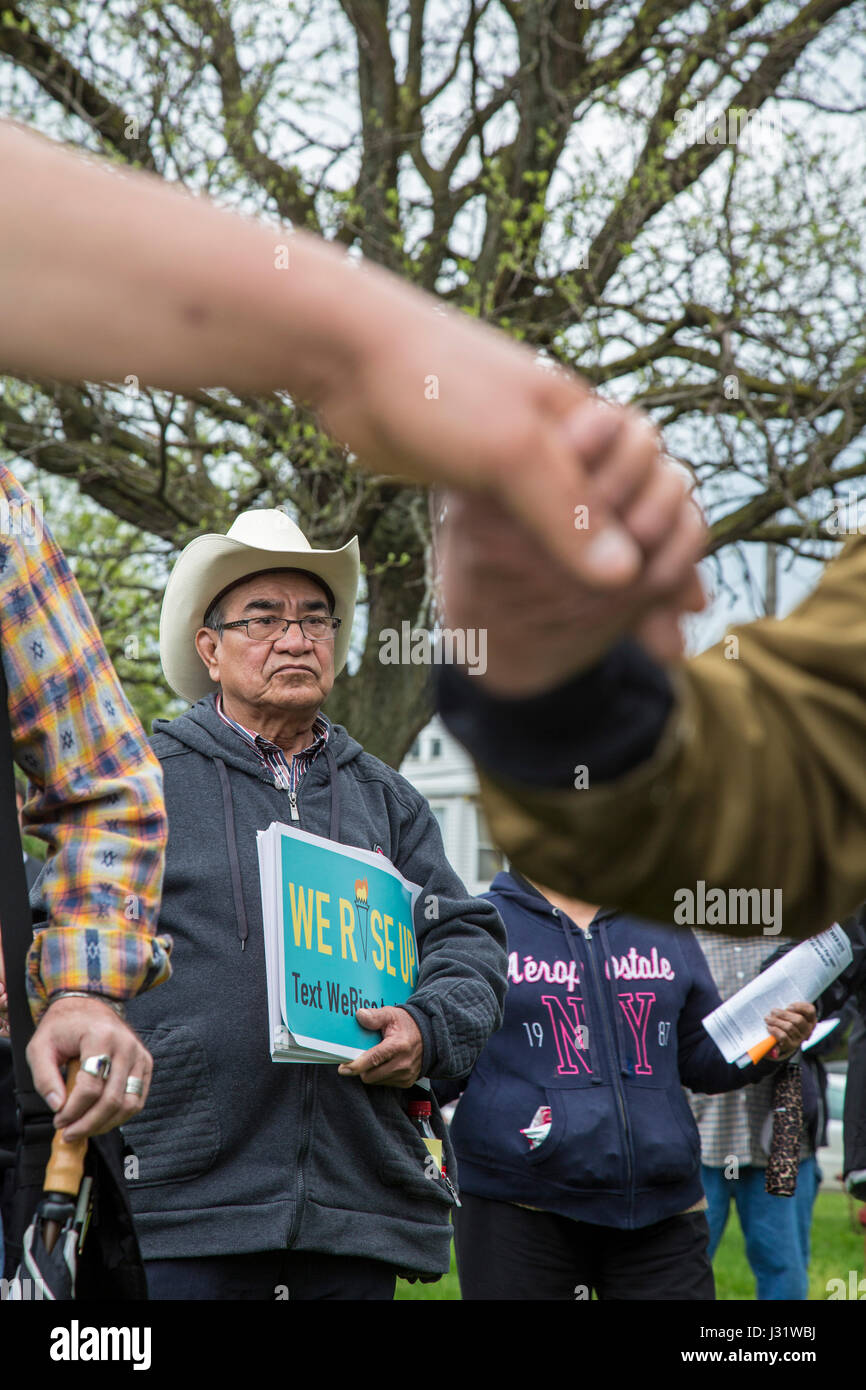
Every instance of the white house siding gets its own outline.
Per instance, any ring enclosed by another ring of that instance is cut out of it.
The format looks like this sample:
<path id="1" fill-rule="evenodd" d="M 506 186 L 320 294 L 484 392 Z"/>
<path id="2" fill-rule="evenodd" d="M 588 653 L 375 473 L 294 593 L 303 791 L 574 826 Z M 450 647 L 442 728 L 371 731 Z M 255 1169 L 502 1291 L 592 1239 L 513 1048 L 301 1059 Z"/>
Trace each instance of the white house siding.
<path id="1" fill-rule="evenodd" d="M 479 837 L 479 811 L 480 801 L 478 783 L 472 761 L 436 716 L 422 731 L 400 768 L 400 772 L 429 802 L 440 823 L 446 854 L 455 871 L 472 895 L 488 890 L 496 863 L 487 863 L 487 877 L 479 877 Z M 495 861 L 501 866 L 505 860 L 498 854 Z"/>

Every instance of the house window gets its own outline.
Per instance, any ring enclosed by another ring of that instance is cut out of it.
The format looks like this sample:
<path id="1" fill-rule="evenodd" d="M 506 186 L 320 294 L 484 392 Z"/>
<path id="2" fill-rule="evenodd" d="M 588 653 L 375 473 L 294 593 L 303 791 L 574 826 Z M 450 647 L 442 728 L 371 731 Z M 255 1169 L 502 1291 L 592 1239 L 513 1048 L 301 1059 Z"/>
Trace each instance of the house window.
<path id="1" fill-rule="evenodd" d="M 501 851 L 494 847 L 490 831 L 485 818 L 481 809 L 476 807 L 477 827 L 477 880 L 488 884 L 505 866 L 505 857 Z"/>
<path id="2" fill-rule="evenodd" d="M 417 737 L 412 744 L 407 755 L 409 758 L 416 759 L 420 758 L 420 741 Z"/>
<path id="3" fill-rule="evenodd" d="M 431 759 L 440 757 L 442 752 L 442 741 L 438 738 L 433 738 L 430 742 L 430 750 L 429 755 Z"/>

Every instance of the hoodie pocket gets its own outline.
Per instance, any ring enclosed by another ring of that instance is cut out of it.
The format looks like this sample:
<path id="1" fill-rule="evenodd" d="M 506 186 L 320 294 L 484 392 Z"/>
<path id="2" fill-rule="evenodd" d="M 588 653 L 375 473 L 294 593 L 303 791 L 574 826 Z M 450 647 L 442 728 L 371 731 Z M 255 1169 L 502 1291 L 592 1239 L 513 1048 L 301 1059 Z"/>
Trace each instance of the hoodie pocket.
<path id="1" fill-rule="evenodd" d="M 569 1089 L 555 1088 L 545 1091 L 545 1102 L 551 1109 L 551 1129 L 542 1143 L 524 1155 L 525 1164 L 536 1169 L 539 1178 L 567 1190 L 618 1189 L 624 1185 L 626 1164 L 621 1133 L 616 1112 L 616 1099 L 610 1086 L 600 1085 Z"/>
<path id="2" fill-rule="evenodd" d="M 387 1125 L 391 1138 L 391 1143 L 381 1160 L 379 1170 L 381 1180 L 385 1185 L 405 1190 L 414 1197 L 421 1197 L 450 1206 L 454 1206 L 456 1186 L 456 1164 L 445 1124 L 436 1105 L 431 1119 L 435 1137 L 443 1141 L 442 1153 L 448 1181 L 443 1179 L 435 1159 L 399 1101 Z"/>
<path id="3" fill-rule="evenodd" d="M 309 1153 L 308 1195 L 321 1206 L 390 1217 L 438 1222 L 447 1220 L 447 1211 L 454 1203 L 454 1197 L 406 1110 L 405 1091 L 385 1086 L 366 1087 L 358 1078 L 342 1078 L 322 1066 L 319 1071 L 312 1140 Z M 449 1182 L 456 1187 L 453 1155 L 438 1107 L 434 1106 L 432 1121 L 436 1136 L 444 1139 L 443 1151 Z M 426 1204 L 426 1214 L 418 1214 L 418 1203 Z"/>
<path id="4" fill-rule="evenodd" d="M 550 1183 L 565 1191 L 618 1188 L 624 1183 L 625 1162 L 616 1111 L 616 1100 L 610 1086 L 545 1087 L 520 1077 L 509 1076 L 505 1085 L 497 1075 L 480 1085 L 474 1074 L 458 1105 L 452 1125 L 452 1135 L 460 1163 L 464 1157 L 479 1167 L 507 1169 L 510 1173 L 525 1173 L 532 1169 L 539 1182 Z M 547 1136 L 533 1149 L 523 1131 L 531 1126 L 539 1108 L 550 1106 L 551 1124 Z"/>
<path id="5" fill-rule="evenodd" d="M 213 1166 L 221 1146 L 221 1134 L 213 1084 L 205 1050 L 194 1033 L 186 1026 L 138 1029 L 139 1037 L 153 1057 L 154 1067 L 151 1087 L 144 1111 L 123 1126 L 123 1132 L 137 1160 L 137 1172 L 128 1174 L 132 1185 L 138 1188 L 199 1177 Z"/>
<path id="6" fill-rule="evenodd" d="M 677 1086 L 670 1090 L 633 1085 L 629 1090 L 628 1101 L 635 1156 L 635 1186 L 641 1189 L 667 1184 L 682 1183 L 695 1175 L 699 1168 L 700 1144 L 698 1132 L 682 1090 Z"/>

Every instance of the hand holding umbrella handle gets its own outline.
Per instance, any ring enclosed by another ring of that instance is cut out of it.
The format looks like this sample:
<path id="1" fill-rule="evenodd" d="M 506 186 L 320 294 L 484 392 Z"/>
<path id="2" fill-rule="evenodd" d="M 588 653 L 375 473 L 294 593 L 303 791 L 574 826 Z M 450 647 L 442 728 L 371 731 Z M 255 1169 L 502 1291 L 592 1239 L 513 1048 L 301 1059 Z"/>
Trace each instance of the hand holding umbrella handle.
<path id="1" fill-rule="evenodd" d="M 62 1139 L 62 1131 L 55 1132 L 42 1190 L 51 1199 L 69 1198 L 74 1205 L 82 1182 L 87 1143 L 86 1137 L 67 1143 Z M 61 1220 L 45 1219 L 43 1235 L 46 1250 L 50 1252 L 55 1245 L 61 1230 Z M 80 1066 L 80 1059 L 74 1059 L 67 1065 L 67 1095 L 74 1085 Z M 61 1216 L 62 1212 L 58 1210 L 57 1215 Z"/>
<path id="2" fill-rule="evenodd" d="M 58 1129 L 53 1139 L 50 1157 L 47 1165 L 43 1187 L 44 1192 L 60 1193 L 76 1198 L 81 1185 L 88 1138 L 80 1138 L 67 1143 L 62 1139 L 62 1131 Z M 73 1087 L 80 1068 L 80 1059 L 76 1058 L 69 1063 L 67 1069 L 67 1096 Z"/>

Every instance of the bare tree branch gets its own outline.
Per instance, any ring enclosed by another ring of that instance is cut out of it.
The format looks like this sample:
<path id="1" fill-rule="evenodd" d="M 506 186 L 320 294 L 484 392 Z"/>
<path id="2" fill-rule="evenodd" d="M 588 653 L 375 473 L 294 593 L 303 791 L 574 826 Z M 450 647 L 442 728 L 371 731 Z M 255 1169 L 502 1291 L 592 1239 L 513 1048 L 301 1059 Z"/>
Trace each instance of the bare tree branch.
<path id="1" fill-rule="evenodd" d="M 157 168 L 146 130 L 139 132 L 136 118 L 107 97 L 77 69 L 75 65 L 39 34 L 33 21 L 16 5 L 3 4 L 0 8 L 0 51 L 33 76 L 46 93 L 69 113 L 83 119 L 99 139 L 130 162 L 152 171 Z"/>

